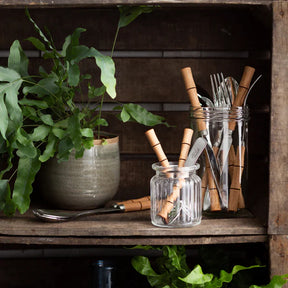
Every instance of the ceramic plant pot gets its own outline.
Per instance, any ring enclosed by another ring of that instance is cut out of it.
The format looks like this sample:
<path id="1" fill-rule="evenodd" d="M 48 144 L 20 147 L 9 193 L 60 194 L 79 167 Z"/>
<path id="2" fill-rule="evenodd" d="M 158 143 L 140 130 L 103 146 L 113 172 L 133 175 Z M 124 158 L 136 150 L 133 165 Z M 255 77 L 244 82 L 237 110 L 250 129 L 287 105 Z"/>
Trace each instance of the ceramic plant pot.
<path id="1" fill-rule="evenodd" d="M 107 201 L 111 200 L 116 193 L 119 185 L 120 177 L 120 164 L 119 141 L 119 137 L 107 139 L 107 144 L 103 145 L 100 140 L 94 140 L 94 145 L 91 149 L 85 150 L 83 158 L 75 159 L 73 151 L 68 161 L 58 163 L 56 158 L 50 160 L 41 168 L 40 175 L 40 181 L 39 185 L 41 190 L 42 197 L 48 202 L 56 208 L 63 209 L 68 209 L 75 210 L 96 208 L 104 205 Z"/>

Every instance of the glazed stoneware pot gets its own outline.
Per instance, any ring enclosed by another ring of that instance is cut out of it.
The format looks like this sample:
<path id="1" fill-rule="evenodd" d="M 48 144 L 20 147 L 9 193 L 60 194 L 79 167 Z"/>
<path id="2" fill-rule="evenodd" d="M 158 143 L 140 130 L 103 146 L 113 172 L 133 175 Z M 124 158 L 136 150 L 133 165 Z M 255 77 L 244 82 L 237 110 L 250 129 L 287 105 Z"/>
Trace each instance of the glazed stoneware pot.
<path id="1" fill-rule="evenodd" d="M 56 157 L 50 160 L 41 168 L 40 175 L 40 182 L 39 184 L 42 197 L 51 205 L 56 208 L 63 209 L 77 210 L 97 208 L 104 205 L 107 201 L 111 200 L 116 193 L 118 189 L 120 178 L 120 164 L 119 141 L 119 136 L 105 140 L 107 142 L 103 145 L 101 140 L 94 140 L 94 145 L 91 149 L 85 150 L 83 158 L 75 159 L 73 152 L 72 152 L 68 161 L 58 163 Z"/>

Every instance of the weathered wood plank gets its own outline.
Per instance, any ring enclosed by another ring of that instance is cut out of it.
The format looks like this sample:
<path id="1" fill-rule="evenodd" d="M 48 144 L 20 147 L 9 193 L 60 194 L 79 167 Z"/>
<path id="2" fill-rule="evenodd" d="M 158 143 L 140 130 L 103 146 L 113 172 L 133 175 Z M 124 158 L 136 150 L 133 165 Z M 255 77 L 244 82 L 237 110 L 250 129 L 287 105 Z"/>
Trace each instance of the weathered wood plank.
<path id="1" fill-rule="evenodd" d="M 270 256 L 270 271 L 271 277 L 275 275 L 280 275 L 287 274 L 288 272 L 288 235 L 272 235 L 269 240 Z M 286 284 L 282 287 L 288 287 L 288 284 Z"/>
<path id="2" fill-rule="evenodd" d="M 0 244 L 10 244 L 12 243 L 21 245 L 24 249 L 28 245 L 47 245 L 52 246 L 56 245 L 75 246 L 111 246 L 144 245 L 203 245 L 220 244 L 261 243 L 267 241 L 267 235 L 248 235 L 244 236 L 224 236 L 202 237 L 171 237 L 171 236 L 163 238 L 159 237 L 146 237 L 148 236 L 140 237 L 84 237 L 34 237 L 26 236 L 28 237 L 18 236 L 13 237 L 11 236 L 0 236 Z"/>
<path id="3" fill-rule="evenodd" d="M 142 4 L 146 5 L 157 4 L 170 4 L 168 5 L 177 4 L 177 5 L 182 4 L 186 5 L 189 4 L 216 4 L 221 5 L 225 4 L 252 5 L 267 5 L 271 4 L 274 0 L 222 0 L 215 2 L 215 0 L 158 0 L 154 1 L 150 0 L 84 0 L 86 1 L 78 0 L 59 0 L 56 2 L 52 0 L 46 0 L 44 1 L 40 0 L 34 1 L 36 0 L 1 0 L 0 5 L 4 7 L 24 7 L 28 6 L 35 7 L 74 7 L 97 6 L 102 5 L 100 6 L 123 5 L 138 5 Z"/>
<path id="4" fill-rule="evenodd" d="M 288 163 L 288 113 L 287 115 L 288 99 L 287 95 L 288 87 L 288 60 L 287 56 L 288 52 L 288 40 L 287 36 L 288 30 L 288 2 L 280 2 L 273 3 L 274 20 L 273 21 L 273 52 L 272 75 L 271 115 L 271 131 L 270 154 L 270 186 L 269 209 L 269 234 L 288 234 L 288 209 L 288 175 L 287 171 Z"/>
<path id="5" fill-rule="evenodd" d="M 122 102 L 174 103 L 189 103 L 189 99 L 186 92 L 180 70 L 184 67 L 190 66 L 192 70 L 195 81 L 200 94 L 212 98 L 211 85 L 209 75 L 221 72 L 226 76 L 233 76 L 239 83 L 245 65 L 253 66 L 256 70 L 255 75 L 263 75 L 259 82 L 255 85 L 248 98 L 247 104 L 252 107 L 270 106 L 270 60 L 264 60 L 254 59 L 212 58 L 129 58 L 115 58 L 117 86 L 117 99 Z M 96 86 L 100 86 L 98 74 L 98 70 L 95 66 L 95 61 L 91 59 L 83 62 L 81 66 L 81 72 L 92 74 L 92 79 L 91 83 Z M 37 73 L 40 64 L 47 68 L 39 59 L 32 58 L 30 61 L 30 74 Z M 85 89 L 83 89 L 84 97 L 78 97 L 78 101 L 85 100 Z M 6 60 L 2 59 L 1 64 L 6 65 Z M 114 102 L 106 98 L 107 102 Z"/>
<path id="6" fill-rule="evenodd" d="M 80 237 L 84 236 L 95 237 L 143 237 L 147 236 L 152 237 L 186 236 L 193 237 L 203 236 L 260 235 L 264 235 L 266 231 L 265 227 L 261 226 L 255 218 L 207 219 L 203 219 L 200 225 L 188 228 L 177 228 L 173 229 L 165 228 L 159 228 L 152 225 L 150 219 L 150 211 L 148 211 L 97 215 L 80 218 L 76 221 L 57 223 L 45 223 L 35 218 L 30 210 L 24 215 L 16 216 L 12 218 L 1 217 L 0 226 L 0 235 L 7 236 L 30 236 L 35 237 L 41 236 L 58 237 L 63 236 L 68 237 L 75 236 Z"/>

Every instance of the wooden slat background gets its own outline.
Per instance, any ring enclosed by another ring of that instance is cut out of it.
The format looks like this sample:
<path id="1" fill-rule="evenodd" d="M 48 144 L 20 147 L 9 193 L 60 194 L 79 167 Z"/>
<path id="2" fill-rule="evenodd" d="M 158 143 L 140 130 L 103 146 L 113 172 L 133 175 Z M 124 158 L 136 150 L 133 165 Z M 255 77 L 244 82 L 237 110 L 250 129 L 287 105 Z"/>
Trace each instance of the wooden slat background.
<path id="1" fill-rule="evenodd" d="M 184 89 L 180 71 L 185 66 L 191 66 L 200 93 L 211 94 L 209 78 L 210 73 L 222 72 L 226 75 L 231 75 L 239 81 L 245 64 L 256 67 L 256 75 L 263 74 L 262 78 L 249 97 L 248 102 L 251 109 L 251 120 L 249 126 L 249 166 L 249 192 L 247 196 L 249 207 L 266 221 L 267 211 L 262 208 L 267 204 L 268 190 L 268 180 L 263 182 L 263 178 L 268 179 L 269 131 L 270 91 L 271 12 L 269 6 L 232 6 L 222 6 L 204 7 L 194 6 L 182 8 L 158 8 L 152 13 L 143 15 L 128 26 L 120 30 L 115 55 L 118 100 L 122 102 L 134 102 L 146 105 L 154 112 L 167 118 L 168 122 L 177 127 L 168 128 L 158 125 L 155 129 L 169 159 L 176 159 L 179 152 L 183 128 L 190 125 L 189 112 L 189 101 Z M 116 8 L 101 8 L 88 9 L 58 8 L 56 9 L 31 9 L 30 14 L 36 20 L 40 27 L 47 26 L 52 34 L 56 45 L 60 49 L 65 36 L 71 33 L 77 27 L 87 28 L 81 39 L 83 44 L 93 46 L 99 50 L 110 52 L 118 19 L 118 12 Z M 116 198 L 125 199 L 149 194 L 149 181 L 153 173 L 150 165 L 157 160 L 144 136 L 147 127 L 142 127 L 134 123 L 120 124 L 111 113 L 105 111 L 110 123 L 109 130 L 120 135 L 121 161 L 121 182 Z M 4 65 L 7 60 L 5 56 L 14 39 L 20 39 L 26 52 L 34 49 L 25 38 L 36 34 L 26 17 L 23 9 L 1 9 L 0 14 L 1 21 L 0 30 L 0 64 Z M 86 61 L 82 68 L 87 72 L 96 73 L 93 61 Z M 36 54 L 30 61 L 31 71 L 35 70 L 40 61 Z"/>

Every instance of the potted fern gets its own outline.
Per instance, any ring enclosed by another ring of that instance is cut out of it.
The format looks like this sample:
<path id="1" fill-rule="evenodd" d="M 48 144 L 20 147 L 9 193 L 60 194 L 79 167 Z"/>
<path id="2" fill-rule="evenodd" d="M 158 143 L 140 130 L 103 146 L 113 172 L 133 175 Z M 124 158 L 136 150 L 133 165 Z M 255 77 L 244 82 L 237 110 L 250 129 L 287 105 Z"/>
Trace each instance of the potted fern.
<path id="1" fill-rule="evenodd" d="M 80 35 L 86 30 L 78 27 L 72 34 L 66 37 L 61 50 L 57 50 L 49 34 L 45 35 L 26 10 L 27 17 L 32 22 L 40 38 L 31 37 L 27 39 L 43 54 L 43 61 L 53 67 L 47 71 L 40 65 L 38 75 L 30 75 L 28 71 L 29 61 L 18 40 L 14 41 L 10 49 L 7 67 L 0 67 L 0 154 L 2 166 L 0 173 L 0 211 L 3 210 L 6 215 L 13 215 L 17 209 L 21 213 L 25 213 L 30 205 L 30 195 L 33 189 L 32 184 L 43 163 L 47 162 L 53 158 L 60 162 L 66 161 L 70 158 L 83 159 L 92 159 L 84 154 L 88 151 L 94 155 L 100 152 L 91 152 L 94 146 L 100 142 L 102 151 L 109 141 L 107 135 L 101 135 L 102 128 L 109 125 L 103 117 L 102 109 L 105 95 L 113 99 L 116 97 L 115 65 L 112 57 L 116 39 L 120 28 L 124 27 L 141 14 L 151 12 L 152 8 L 145 6 L 119 7 L 120 16 L 111 56 L 105 56 L 93 47 L 88 47 L 79 43 Z M 151 126 L 159 124 L 167 124 L 163 118 L 149 112 L 139 105 L 131 104 L 117 105 L 118 117 L 122 122 L 135 121 L 141 124 Z M 95 68 L 100 70 L 101 87 L 94 87 L 91 83 L 91 75 L 81 73 L 79 63 L 84 60 L 93 58 L 95 62 Z M 118 186 L 119 174 L 119 155 L 117 139 L 112 141 L 115 147 L 110 149 L 116 161 L 113 169 L 105 172 Z M 95 100 L 97 105 L 81 107 L 76 102 L 77 96 L 86 90 L 89 98 Z M 100 204 L 112 195 L 103 198 Z M 97 197 L 93 194 L 90 199 Z M 69 187 L 74 187 L 72 182 Z M 103 152 L 104 156 L 109 152 Z"/>

